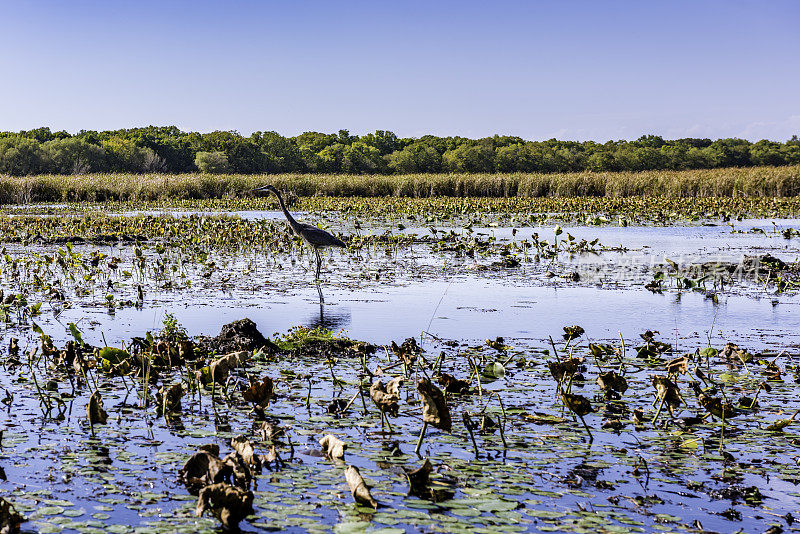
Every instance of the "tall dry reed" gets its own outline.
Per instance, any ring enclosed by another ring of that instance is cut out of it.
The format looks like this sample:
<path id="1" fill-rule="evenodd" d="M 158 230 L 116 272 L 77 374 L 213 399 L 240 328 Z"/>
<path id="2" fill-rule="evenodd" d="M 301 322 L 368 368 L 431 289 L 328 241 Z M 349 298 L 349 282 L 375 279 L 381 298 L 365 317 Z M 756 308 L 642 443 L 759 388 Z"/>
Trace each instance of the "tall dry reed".
<path id="1" fill-rule="evenodd" d="M 268 175 L 130 174 L 45 175 L 16 177 L 0 175 L 0 203 L 83 201 L 229 198 L 243 195 L 252 188 L 269 183 L 299 196 L 422 197 L 442 196 L 463 197 L 576 197 L 595 196 L 618 197 L 642 196 L 694 197 L 748 196 L 763 197 L 788 197 L 800 194 L 800 165 L 792 166 L 715 169 L 711 170 L 532 174 L 449 174 L 359 175 L 286 174 Z"/>

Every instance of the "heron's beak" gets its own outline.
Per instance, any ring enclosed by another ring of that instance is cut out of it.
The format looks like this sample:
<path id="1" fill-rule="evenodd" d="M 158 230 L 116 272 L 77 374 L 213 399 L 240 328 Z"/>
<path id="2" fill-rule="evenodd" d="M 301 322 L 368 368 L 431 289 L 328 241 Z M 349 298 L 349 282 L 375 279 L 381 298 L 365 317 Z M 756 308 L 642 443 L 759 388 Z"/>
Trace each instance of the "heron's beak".
<path id="1" fill-rule="evenodd" d="M 272 187 L 270 186 L 272 185 L 267 185 L 252 189 L 248 191 L 250 192 L 254 192 L 267 190 Z"/>

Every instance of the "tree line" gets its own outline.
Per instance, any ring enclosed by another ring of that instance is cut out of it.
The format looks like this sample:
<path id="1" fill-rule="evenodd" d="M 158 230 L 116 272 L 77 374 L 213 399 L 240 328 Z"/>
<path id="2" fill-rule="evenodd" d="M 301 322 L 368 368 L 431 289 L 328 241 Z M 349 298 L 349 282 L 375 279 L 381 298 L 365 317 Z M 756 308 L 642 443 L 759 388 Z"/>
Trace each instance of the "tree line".
<path id="1" fill-rule="evenodd" d="M 342 130 L 334 134 L 307 132 L 294 137 L 284 137 L 275 132 L 255 132 L 247 138 L 234 131 L 217 131 L 209 133 L 184 132 L 174 126 L 151 127 L 109 131 L 53 132 L 47 127 L 17 132 L 0 132 L 0 174 L 17 175 L 55 174 L 81 174 L 93 172 L 149 173 L 154 172 L 181 173 L 200 171 L 206 173 L 333 173 L 366 174 L 536 172 L 679 170 L 733 167 L 794 165 L 800 163 L 800 140 L 797 135 L 783 143 L 764 140 L 756 142 L 733 138 L 715 140 L 690 138 L 667 140 L 655 135 L 643 136 L 634 141 L 584 142 L 551 140 L 527 141 L 519 137 L 498 135 L 480 139 L 428 135 L 418 138 L 400 138 L 390 131 L 378 131 L 360 136 Z"/>

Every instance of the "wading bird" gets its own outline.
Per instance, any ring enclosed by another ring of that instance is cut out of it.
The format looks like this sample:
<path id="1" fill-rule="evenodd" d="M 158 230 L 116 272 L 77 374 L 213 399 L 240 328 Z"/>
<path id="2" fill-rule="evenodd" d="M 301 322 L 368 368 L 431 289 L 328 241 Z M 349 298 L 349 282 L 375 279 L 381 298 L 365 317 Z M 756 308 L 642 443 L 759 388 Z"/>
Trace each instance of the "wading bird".
<path id="1" fill-rule="evenodd" d="M 273 185 L 267 185 L 262 187 L 251 190 L 254 191 L 270 191 L 276 195 L 280 204 L 282 210 L 293 232 L 297 235 L 314 250 L 316 257 L 316 274 L 315 279 L 319 280 L 321 267 L 321 261 L 320 250 L 327 247 L 337 247 L 346 248 L 346 244 L 342 241 L 324 230 L 320 229 L 308 224 L 298 222 L 289 212 L 279 191 Z"/>

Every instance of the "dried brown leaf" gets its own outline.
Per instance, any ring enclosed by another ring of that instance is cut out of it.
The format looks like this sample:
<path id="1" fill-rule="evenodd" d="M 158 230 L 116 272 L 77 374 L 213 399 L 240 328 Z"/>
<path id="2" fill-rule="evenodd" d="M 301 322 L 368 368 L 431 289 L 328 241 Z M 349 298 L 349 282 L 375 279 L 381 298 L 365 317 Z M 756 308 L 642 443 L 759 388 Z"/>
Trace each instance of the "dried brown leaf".
<path id="1" fill-rule="evenodd" d="M 604 390 L 610 390 L 623 393 L 628 389 L 628 384 L 626 378 L 620 375 L 615 371 L 613 370 L 600 374 L 597 379 L 597 383 L 600 388 Z"/>
<path id="2" fill-rule="evenodd" d="M 433 469 L 433 467 L 429 459 L 426 458 L 421 467 L 414 470 L 407 470 L 406 474 L 409 484 L 409 494 L 419 496 L 425 498 L 429 497 L 430 491 L 429 487 L 430 481 L 429 476 Z"/>
<path id="3" fill-rule="evenodd" d="M 245 462 L 241 455 L 234 451 L 230 453 L 222 459 L 223 463 L 230 468 L 233 476 L 233 483 L 237 486 L 243 489 L 248 489 L 252 478 L 252 473 L 250 469 L 249 464 Z"/>
<path id="4" fill-rule="evenodd" d="M 436 380 L 444 387 L 445 392 L 455 394 L 469 393 L 470 389 L 470 384 L 467 380 L 458 379 L 451 375 L 446 373 L 441 373 Z"/>
<path id="5" fill-rule="evenodd" d="M 196 514 L 199 518 L 206 511 L 210 511 L 222 524 L 227 529 L 236 528 L 241 520 L 254 513 L 253 506 L 254 494 L 249 491 L 223 483 L 218 483 L 207 486 L 200 491 L 196 507 Z"/>
<path id="6" fill-rule="evenodd" d="M 158 391 L 157 396 L 158 409 L 163 413 L 176 412 L 181 411 L 181 399 L 184 393 L 182 386 L 179 382 L 168 386 L 164 386 Z"/>
<path id="7" fill-rule="evenodd" d="M 90 398 L 86 408 L 87 412 L 87 416 L 91 425 L 98 424 L 105 424 L 108 416 L 107 412 L 103 409 L 102 398 L 99 391 L 95 391 Z"/>
<path id="8" fill-rule="evenodd" d="M 445 399 L 443 392 L 426 378 L 421 378 L 418 382 L 417 388 L 420 395 L 423 407 L 423 421 L 437 428 L 450 432 L 452 427 L 450 412 Z"/>
<path id="9" fill-rule="evenodd" d="M 261 426 L 259 430 L 262 440 L 265 441 L 273 442 L 277 441 L 285 435 L 285 429 L 274 424 L 268 421 L 264 421 Z"/>
<path id="10" fill-rule="evenodd" d="M 666 363 L 666 370 L 669 375 L 684 374 L 688 374 L 688 366 L 690 362 L 690 355 L 687 354 L 680 357 L 675 358 Z"/>
<path id="11" fill-rule="evenodd" d="M 179 472 L 179 481 L 185 485 L 191 494 L 196 495 L 203 487 L 229 479 L 232 474 L 232 470 L 230 466 L 226 465 L 218 456 L 219 449 L 217 445 L 204 445 L 205 450 L 200 450 L 193 455 L 184 465 Z"/>
<path id="12" fill-rule="evenodd" d="M 274 396 L 274 383 L 271 377 L 266 376 L 261 382 L 255 382 L 245 389 L 242 394 L 245 401 L 252 403 L 261 407 L 265 407 Z"/>
<path id="13" fill-rule="evenodd" d="M 581 417 L 594 411 L 590 401 L 585 397 L 581 395 L 564 392 L 562 390 L 561 397 L 564 403 L 572 412 Z"/>
<path id="14" fill-rule="evenodd" d="M 333 434 L 328 434 L 319 440 L 320 445 L 327 456 L 333 459 L 343 460 L 347 444 L 343 441 L 337 438 Z"/>
<path id="15" fill-rule="evenodd" d="M 197 371 L 196 376 L 198 381 L 205 382 L 212 380 L 219 384 L 225 382 L 231 370 L 242 367 L 250 354 L 246 351 L 237 351 L 221 357 L 210 363 L 208 367 L 208 375 L 204 375 L 201 371 Z"/>
<path id="16" fill-rule="evenodd" d="M 230 443 L 232 447 L 236 452 L 248 466 L 256 470 L 261 470 L 261 464 L 260 457 L 255 452 L 252 443 L 244 436 L 240 436 L 233 437 Z"/>
<path id="17" fill-rule="evenodd" d="M 8 501 L 1 497 L 0 498 L 0 534 L 9 534 L 19 532 L 20 524 L 25 520 L 23 516 L 17 512 L 12 504 Z"/>
<path id="18" fill-rule="evenodd" d="M 386 386 L 381 380 L 377 380 L 370 386 L 370 397 L 380 410 L 393 416 L 397 416 L 398 404 L 400 399 L 399 392 L 400 385 L 403 381 L 403 377 L 398 377 L 390 381 Z"/>
<path id="19" fill-rule="evenodd" d="M 548 362 L 548 367 L 554 379 L 558 382 L 560 382 L 576 374 L 580 369 L 584 359 L 579 357 L 573 357 L 560 361 L 554 361 Z"/>
<path id="20" fill-rule="evenodd" d="M 680 406 L 682 399 L 678 387 L 673 381 L 668 378 L 660 376 L 654 376 L 652 379 L 652 383 L 657 393 L 658 399 L 664 399 L 664 401 L 670 409 Z"/>
<path id="21" fill-rule="evenodd" d="M 369 489 L 366 484 L 357 467 L 350 465 L 345 471 L 345 476 L 354 500 L 360 504 L 372 507 L 377 510 L 378 504 L 372 496 Z"/>

